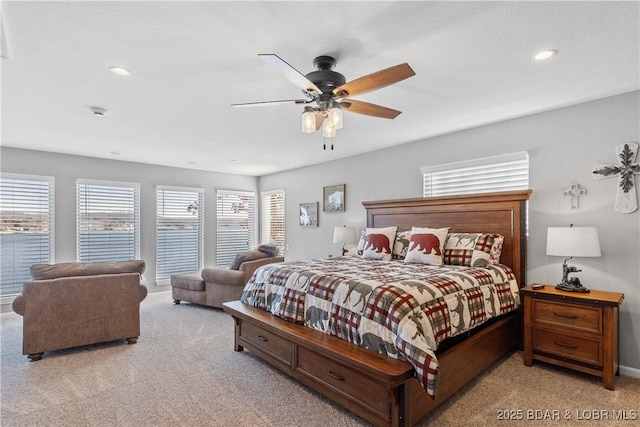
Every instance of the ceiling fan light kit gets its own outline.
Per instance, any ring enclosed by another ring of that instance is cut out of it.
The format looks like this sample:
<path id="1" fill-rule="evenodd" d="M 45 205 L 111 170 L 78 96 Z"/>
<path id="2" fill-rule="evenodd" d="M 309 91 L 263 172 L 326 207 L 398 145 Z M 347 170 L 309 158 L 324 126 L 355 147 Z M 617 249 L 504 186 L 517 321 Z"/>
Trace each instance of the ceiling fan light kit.
<path id="1" fill-rule="evenodd" d="M 309 106 L 305 106 L 301 118 L 301 129 L 303 133 L 315 133 L 316 129 L 316 116 L 313 108 Z"/>
<path id="2" fill-rule="evenodd" d="M 334 138 L 338 129 L 343 129 L 343 121 L 342 110 L 375 117 L 393 119 L 402 112 L 370 103 L 345 98 L 383 88 L 415 75 L 414 71 L 407 63 L 401 64 L 369 74 L 348 82 L 343 75 L 333 70 L 337 61 L 333 57 L 324 55 L 317 57 L 312 61 L 316 70 L 304 75 L 291 66 L 275 54 L 259 54 L 260 58 L 268 64 L 276 69 L 286 78 L 301 89 L 305 99 L 232 104 L 233 107 L 260 106 L 274 105 L 286 103 L 305 104 L 301 117 L 301 132 L 306 133 L 314 133 L 321 128 L 324 138 Z"/>
<path id="3" fill-rule="evenodd" d="M 336 135 L 336 127 L 332 126 L 329 120 L 325 120 L 322 127 L 322 131 L 323 137 L 328 138 L 334 138 Z"/>
<path id="4" fill-rule="evenodd" d="M 343 118 L 342 111 L 338 103 L 334 102 L 335 106 L 328 110 L 328 115 L 327 119 L 331 126 L 338 130 L 343 128 Z"/>

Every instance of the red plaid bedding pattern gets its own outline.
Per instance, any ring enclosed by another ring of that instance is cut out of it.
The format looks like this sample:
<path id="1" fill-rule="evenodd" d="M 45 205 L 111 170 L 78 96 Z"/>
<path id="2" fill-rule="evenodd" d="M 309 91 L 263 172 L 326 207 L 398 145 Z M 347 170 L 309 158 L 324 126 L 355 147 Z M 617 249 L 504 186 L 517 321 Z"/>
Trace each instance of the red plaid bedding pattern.
<path id="1" fill-rule="evenodd" d="M 438 362 L 434 352 L 444 339 L 464 333 L 489 319 L 516 309 L 520 303 L 518 288 L 513 271 L 504 265 L 490 265 L 484 268 L 459 266 L 438 267 L 394 261 L 367 260 L 355 257 L 338 257 L 316 260 L 269 264 L 258 268 L 243 291 L 242 302 L 264 309 L 286 320 L 302 324 L 389 356 L 410 362 L 415 368 L 416 376 L 430 395 L 435 397 L 438 374 Z"/>

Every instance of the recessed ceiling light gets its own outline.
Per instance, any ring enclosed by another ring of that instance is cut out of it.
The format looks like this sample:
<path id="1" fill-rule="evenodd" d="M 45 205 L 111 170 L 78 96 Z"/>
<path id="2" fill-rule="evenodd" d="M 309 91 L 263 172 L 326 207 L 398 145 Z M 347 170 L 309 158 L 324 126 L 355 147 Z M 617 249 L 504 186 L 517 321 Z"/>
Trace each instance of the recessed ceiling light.
<path id="1" fill-rule="evenodd" d="M 97 117 L 103 117 L 106 115 L 107 111 L 103 108 L 95 106 L 91 106 L 90 109 L 90 110 L 96 118 Z"/>
<path id="2" fill-rule="evenodd" d="M 534 56 L 534 60 L 539 61 L 545 60 L 550 58 L 554 56 L 558 53 L 558 51 L 554 49 L 548 49 L 550 50 L 545 50 L 540 52 Z"/>
<path id="3" fill-rule="evenodd" d="M 117 66 L 112 66 L 111 68 L 110 66 L 110 71 L 115 74 L 121 76 L 130 76 L 131 74 L 132 73 L 128 70 L 124 68 Z"/>

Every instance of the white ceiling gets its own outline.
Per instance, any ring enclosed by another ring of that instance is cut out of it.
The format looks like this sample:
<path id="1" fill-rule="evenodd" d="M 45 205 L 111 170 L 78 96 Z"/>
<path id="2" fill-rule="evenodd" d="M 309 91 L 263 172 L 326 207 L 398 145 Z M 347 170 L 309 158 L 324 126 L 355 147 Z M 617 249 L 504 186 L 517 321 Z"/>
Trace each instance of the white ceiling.
<path id="1" fill-rule="evenodd" d="M 1 1 L 9 59 L 2 59 L 2 144 L 6 146 L 257 176 L 322 162 L 494 122 L 640 89 L 639 2 L 245 2 Z M 323 135 L 300 133 L 300 105 L 237 109 L 229 104 L 301 98 L 300 90 L 258 58 L 257 53 L 276 53 L 303 74 L 313 71 L 312 59 L 320 54 L 337 57 L 336 70 L 350 80 L 407 61 L 417 75 L 381 90 L 353 97 L 403 111 L 394 121 L 345 112 L 345 127 L 337 133 L 334 151 L 322 151 Z M 532 62 L 533 54 L 552 47 L 560 53 L 548 61 Z M 108 69 L 114 64 L 131 70 L 131 77 L 114 76 Z M 99 119 L 90 113 L 89 106 L 105 107 L 107 115 Z"/>

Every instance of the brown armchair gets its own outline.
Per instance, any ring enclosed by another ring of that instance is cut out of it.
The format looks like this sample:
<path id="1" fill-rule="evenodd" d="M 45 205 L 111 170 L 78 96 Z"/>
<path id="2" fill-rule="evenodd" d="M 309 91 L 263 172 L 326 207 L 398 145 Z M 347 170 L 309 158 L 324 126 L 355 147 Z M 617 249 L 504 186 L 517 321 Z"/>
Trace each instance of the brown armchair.
<path id="1" fill-rule="evenodd" d="M 264 265 L 272 263 L 283 262 L 284 258 L 278 255 L 278 250 L 273 244 L 263 244 L 252 250 L 237 255 L 229 268 L 204 268 L 200 274 L 195 273 L 180 275 L 171 275 L 172 296 L 175 304 L 185 301 L 220 308 L 224 302 L 239 300 L 242 294 L 244 287 L 251 277 L 256 269 Z"/>
<path id="2" fill-rule="evenodd" d="M 144 260 L 110 263 L 64 263 L 51 265 L 39 264 L 31 266 L 32 281 L 24 283 L 22 294 L 15 298 L 12 305 L 15 312 L 23 317 L 23 352 L 33 361 L 40 360 L 44 352 L 123 339 L 130 344 L 136 343 L 140 333 L 140 302 L 147 296 L 147 288 L 140 284 L 141 275 L 145 268 Z"/>
<path id="3" fill-rule="evenodd" d="M 220 308 L 224 302 L 237 300 L 241 297 L 244 287 L 257 268 L 270 263 L 283 262 L 285 258 L 278 256 L 247 260 L 241 263 L 237 269 L 213 268 L 204 268 L 200 274 L 182 275 L 175 275 L 171 277 L 172 295 L 175 304 L 185 301 Z"/>
<path id="4" fill-rule="evenodd" d="M 238 270 L 211 268 L 206 268 L 202 270 L 202 277 L 205 282 L 208 295 L 208 305 L 222 308 L 224 302 L 239 300 L 242 294 L 244 287 L 251 277 L 257 268 L 263 265 L 285 261 L 283 257 L 277 256 L 242 262 Z"/>

